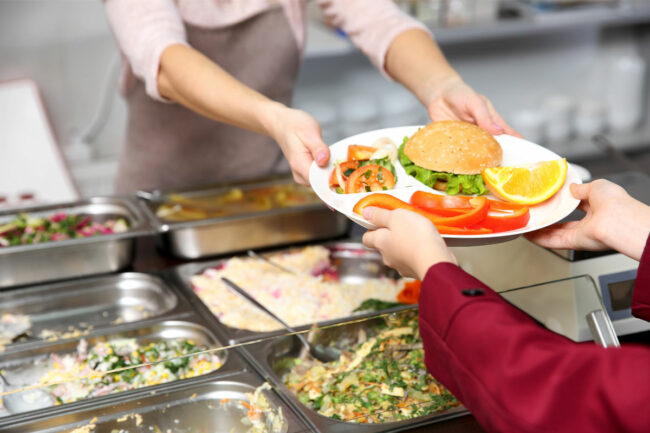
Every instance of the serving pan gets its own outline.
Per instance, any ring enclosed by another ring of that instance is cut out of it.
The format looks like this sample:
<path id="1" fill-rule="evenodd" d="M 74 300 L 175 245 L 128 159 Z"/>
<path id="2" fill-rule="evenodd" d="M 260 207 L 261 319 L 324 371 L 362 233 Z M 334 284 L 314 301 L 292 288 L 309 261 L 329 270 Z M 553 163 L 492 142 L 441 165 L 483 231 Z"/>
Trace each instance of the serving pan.
<path id="1" fill-rule="evenodd" d="M 330 260 L 337 272 L 342 283 L 361 284 L 372 278 L 385 277 L 395 279 L 399 278 L 399 274 L 394 270 L 384 265 L 378 252 L 367 248 L 361 243 L 340 241 L 321 244 L 330 250 Z M 220 267 L 227 259 L 189 263 L 173 268 L 170 273 L 170 278 L 176 281 L 181 289 L 186 293 L 195 310 L 199 312 L 207 321 L 211 321 L 222 336 L 231 343 L 237 343 L 280 335 L 284 332 L 280 328 L 276 331 L 262 332 L 257 332 L 228 326 L 219 321 L 192 288 L 191 276 L 202 273 L 206 269 Z M 346 318 L 339 318 L 330 320 L 317 322 L 321 325 L 338 322 Z M 373 316 L 374 312 L 356 314 L 352 317 L 358 318 Z M 281 253 L 293 251 L 292 247 L 273 251 Z M 399 311 L 406 307 L 397 307 L 385 311 Z M 297 329 L 305 329 L 311 325 L 307 324 L 293 328 Z"/>
<path id="2" fill-rule="evenodd" d="M 96 433 L 116 431 L 133 433 L 157 431 L 164 432 L 168 431 L 189 433 L 220 432 L 245 433 L 248 427 L 240 421 L 247 414 L 233 405 L 239 400 L 248 401 L 246 393 L 251 393 L 263 383 L 257 375 L 251 372 L 241 372 L 224 379 L 186 385 L 175 384 L 169 386 L 167 390 L 153 394 L 135 394 L 125 399 L 102 406 L 93 406 L 81 408 L 76 411 L 29 421 L 18 421 L 2 430 L 8 433 L 25 433 L 29 432 L 54 433 L 71 432 L 75 429 L 94 424 L 94 428 L 88 430 L 88 433 Z M 273 433 L 295 433 L 311 431 L 298 417 L 278 396 L 274 391 L 268 390 L 265 395 L 275 410 L 280 408 L 284 419 L 281 428 Z M 231 400 L 228 404 L 220 404 L 227 399 Z"/>
<path id="3" fill-rule="evenodd" d="M 43 339 L 50 340 L 75 338 L 114 325 L 156 318 L 164 315 L 170 316 L 190 311 L 190 307 L 184 297 L 178 295 L 173 288 L 161 278 L 155 275 L 131 272 L 97 277 L 91 277 L 0 292 L 0 316 L 9 315 L 23 315 L 29 318 L 28 338 L 20 340 L 14 344 L 8 344 L 5 349 L 10 350 L 24 344 L 32 344 Z"/>
<path id="4" fill-rule="evenodd" d="M 187 259 L 193 259 L 246 250 L 343 236 L 347 231 L 349 224 L 346 218 L 336 212 L 332 211 L 315 196 L 305 203 L 254 212 L 234 213 L 227 215 L 187 221 L 172 221 L 158 216 L 156 211 L 163 204 L 173 202 L 173 197 L 181 196 L 186 199 L 205 202 L 210 197 L 224 196 L 234 189 L 243 193 L 281 185 L 293 186 L 293 181 L 287 176 L 276 176 L 244 182 L 229 183 L 193 190 L 140 192 L 139 196 L 143 199 L 146 214 L 152 226 L 160 235 L 160 245 L 166 251 L 175 256 Z"/>
<path id="5" fill-rule="evenodd" d="M 60 212 L 89 215 L 97 222 L 119 217 L 125 219 L 129 227 L 127 231 L 120 233 L 98 235 L 89 237 L 5 247 L 0 248 L 0 287 L 4 287 L 37 283 L 96 274 L 113 272 L 123 269 L 132 263 L 134 252 L 134 239 L 139 236 L 151 233 L 151 229 L 136 200 L 127 198 L 111 197 L 97 197 L 68 203 L 47 205 L 0 212 L 0 224 L 9 221 L 22 212 L 35 216 L 48 216 Z"/>
<path id="6" fill-rule="evenodd" d="M 296 336 L 279 336 L 258 343 L 242 346 L 244 355 L 262 376 L 266 380 L 274 386 L 294 409 L 303 415 L 313 427 L 319 431 L 335 433 L 353 431 L 363 433 L 390 432 L 407 430 L 420 426 L 436 423 L 469 414 L 468 410 L 461 406 L 445 411 L 407 420 L 372 424 L 362 424 L 338 420 L 324 416 L 300 402 L 298 398 L 283 382 L 282 377 L 288 371 L 286 365 L 283 361 L 287 358 L 296 358 L 300 356 L 303 347 L 299 340 Z M 365 320 L 349 322 L 344 321 L 340 323 L 319 331 L 316 343 L 327 345 L 331 343 L 336 347 L 338 342 L 345 340 L 353 340 L 360 331 L 370 335 L 376 327 L 386 323 L 382 318 L 366 318 Z M 417 307 L 411 307 L 407 309 L 417 311 Z"/>
<path id="7" fill-rule="evenodd" d="M 216 348 L 222 346 L 221 342 L 205 325 L 201 320 L 170 320 L 153 323 L 125 326 L 119 331 L 113 330 L 102 335 L 95 335 L 84 338 L 90 348 L 97 343 L 114 339 L 133 338 L 141 346 L 158 341 L 184 339 L 192 340 L 197 346 L 203 346 L 207 348 Z M 43 364 L 52 354 L 59 356 L 76 352 L 80 340 L 66 340 L 61 342 L 44 343 L 34 347 L 5 353 L 0 360 L 0 370 L 4 370 L 4 375 L 13 386 L 28 386 L 37 383 L 45 371 Z M 120 400 L 133 393 L 143 389 L 154 391 L 163 388 L 168 384 L 163 383 L 103 396 L 91 397 L 75 402 L 67 403 L 52 407 L 11 415 L 4 411 L 0 411 L 0 417 L 4 415 L 5 419 L 0 418 L 0 425 L 14 419 L 32 415 L 38 417 L 44 414 L 63 408 L 74 408 L 88 402 L 92 402 L 97 405 L 116 399 Z M 246 364 L 239 354 L 231 350 L 224 350 L 216 353 L 223 363 L 219 369 L 206 373 L 206 377 L 222 376 L 245 370 Z M 194 378 L 176 380 L 176 382 L 193 382 Z"/>

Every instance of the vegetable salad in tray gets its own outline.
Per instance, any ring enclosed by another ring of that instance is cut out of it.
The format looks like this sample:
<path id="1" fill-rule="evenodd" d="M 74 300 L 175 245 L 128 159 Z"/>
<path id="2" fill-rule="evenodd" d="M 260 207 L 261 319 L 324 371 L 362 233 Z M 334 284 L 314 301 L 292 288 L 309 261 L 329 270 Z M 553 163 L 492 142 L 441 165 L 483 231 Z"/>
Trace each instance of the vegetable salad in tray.
<path id="1" fill-rule="evenodd" d="M 289 389 L 296 394 L 300 402 L 322 415 L 338 420 L 359 423 L 379 423 L 400 421 L 442 412 L 461 405 L 459 401 L 433 377 L 427 372 L 424 360 L 424 353 L 418 327 L 418 316 L 416 311 L 410 311 L 405 314 L 397 314 L 387 317 L 384 323 L 359 332 L 353 339 L 336 341 L 334 345 L 343 349 L 340 361 L 325 363 L 312 359 L 293 358 L 282 361 L 275 366 L 276 371 L 284 369 L 283 381 Z"/>
<path id="2" fill-rule="evenodd" d="M 12 220 L 0 224 L 0 247 L 5 247 L 48 242 L 125 232 L 129 229 L 127 221 L 123 218 L 112 218 L 101 221 L 95 219 L 90 215 L 74 214 L 59 212 L 51 215 L 42 217 L 21 213 Z"/>

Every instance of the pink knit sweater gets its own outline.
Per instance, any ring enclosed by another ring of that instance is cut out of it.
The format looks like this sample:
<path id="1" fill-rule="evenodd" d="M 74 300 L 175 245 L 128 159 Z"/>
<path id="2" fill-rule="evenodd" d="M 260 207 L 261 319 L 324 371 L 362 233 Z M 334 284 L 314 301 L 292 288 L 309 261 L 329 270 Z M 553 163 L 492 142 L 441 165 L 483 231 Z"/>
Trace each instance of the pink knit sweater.
<path id="1" fill-rule="evenodd" d="M 108 18 L 122 53 L 126 60 L 121 82 L 122 91 L 127 91 L 137 77 L 145 82 L 147 93 L 156 100 L 164 100 L 157 91 L 157 77 L 161 54 L 171 44 L 186 44 L 184 22 L 200 27 L 211 28 L 223 28 L 243 21 L 271 8 L 282 7 L 300 49 L 304 49 L 306 21 L 306 0 L 105 0 Z M 337 26 L 347 33 L 355 45 L 368 56 L 374 65 L 384 72 L 384 60 L 389 47 L 394 38 L 406 30 L 417 28 L 428 31 L 424 25 L 400 11 L 391 0 L 317 0 L 325 15 Z"/>

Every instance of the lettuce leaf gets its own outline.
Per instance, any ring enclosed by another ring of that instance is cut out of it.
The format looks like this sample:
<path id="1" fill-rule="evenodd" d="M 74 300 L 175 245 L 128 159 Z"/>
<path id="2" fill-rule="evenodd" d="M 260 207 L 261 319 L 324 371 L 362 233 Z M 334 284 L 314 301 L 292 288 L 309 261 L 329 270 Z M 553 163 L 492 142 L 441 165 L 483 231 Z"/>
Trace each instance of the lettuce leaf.
<path id="1" fill-rule="evenodd" d="M 416 178 L 416 179 L 429 187 L 433 188 L 434 184 L 439 180 L 447 182 L 446 193 L 450 195 L 456 195 L 462 193 L 468 195 L 482 195 L 487 193 L 488 191 L 480 174 L 470 175 L 458 174 L 454 174 L 446 172 L 438 172 L 426 169 L 418 166 L 413 163 L 404 152 L 404 147 L 409 137 L 405 137 L 398 150 L 399 159 L 407 174 Z"/>
<path id="2" fill-rule="evenodd" d="M 390 171 L 394 175 L 392 176 L 396 176 L 396 173 L 394 165 L 391 162 L 389 157 L 383 157 L 385 158 L 364 161 L 360 161 L 359 163 L 359 167 L 366 165 L 373 164 L 375 164 L 385 168 Z"/>

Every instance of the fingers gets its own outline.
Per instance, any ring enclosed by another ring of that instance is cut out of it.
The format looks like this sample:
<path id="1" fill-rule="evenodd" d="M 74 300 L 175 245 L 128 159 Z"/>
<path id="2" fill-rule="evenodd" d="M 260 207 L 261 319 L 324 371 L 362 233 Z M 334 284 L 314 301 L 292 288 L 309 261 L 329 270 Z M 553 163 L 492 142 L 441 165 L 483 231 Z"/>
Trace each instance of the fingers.
<path id="1" fill-rule="evenodd" d="M 290 161 L 291 168 L 293 175 L 294 180 L 299 184 L 309 186 L 309 173 L 312 161 L 311 157 L 307 154 L 301 154 Z"/>
<path id="2" fill-rule="evenodd" d="M 571 221 L 571 222 L 556 224 L 540 230 L 526 234 L 525 237 L 532 242 L 540 246 L 547 248 L 555 248 L 564 249 L 575 248 L 572 234 L 579 223 L 579 221 Z"/>
<path id="3" fill-rule="evenodd" d="M 362 240 L 363 244 L 369 248 L 381 250 L 381 246 L 386 239 L 389 234 L 387 229 L 380 228 L 376 230 L 368 231 L 363 235 Z"/>
<path id="4" fill-rule="evenodd" d="M 392 211 L 376 207 L 368 207 L 363 210 L 363 217 L 367 220 L 373 224 L 378 227 L 388 227 L 389 225 L 390 216 Z"/>
<path id="5" fill-rule="evenodd" d="M 316 161 L 317 164 L 322 167 L 328 163 L 330 156 L 330 152 L 329 148 L 322 139 L 321 134 L 319 128 L 318 133 L 312 133 L 305 137 L 302 137 L 302 141 L 311 156 L 312 160 Z"/>
<path id="6" fill-rule="evenodd" d="M 488 107 L 483 98 L 478 95 L 470 101 L 468 105 L 469 113 L 474 119 L 477 125 L 488 132 L 494 135 L 503 134 L 503 128 L 497 125 L 496 125 L 489 112 Z"/>
<path id="7" fill-rule="evenodd" d="M 493 120 L 498 125 L 502 128 L 504 133 L 510 135 L 518 137 L 523 139 L 523 136 L 507 124 L 505 121 L 498 113 L 491 102 L 487 98 L 485 99 L 487 106 L 488 104 L 488 109 Z"/>

